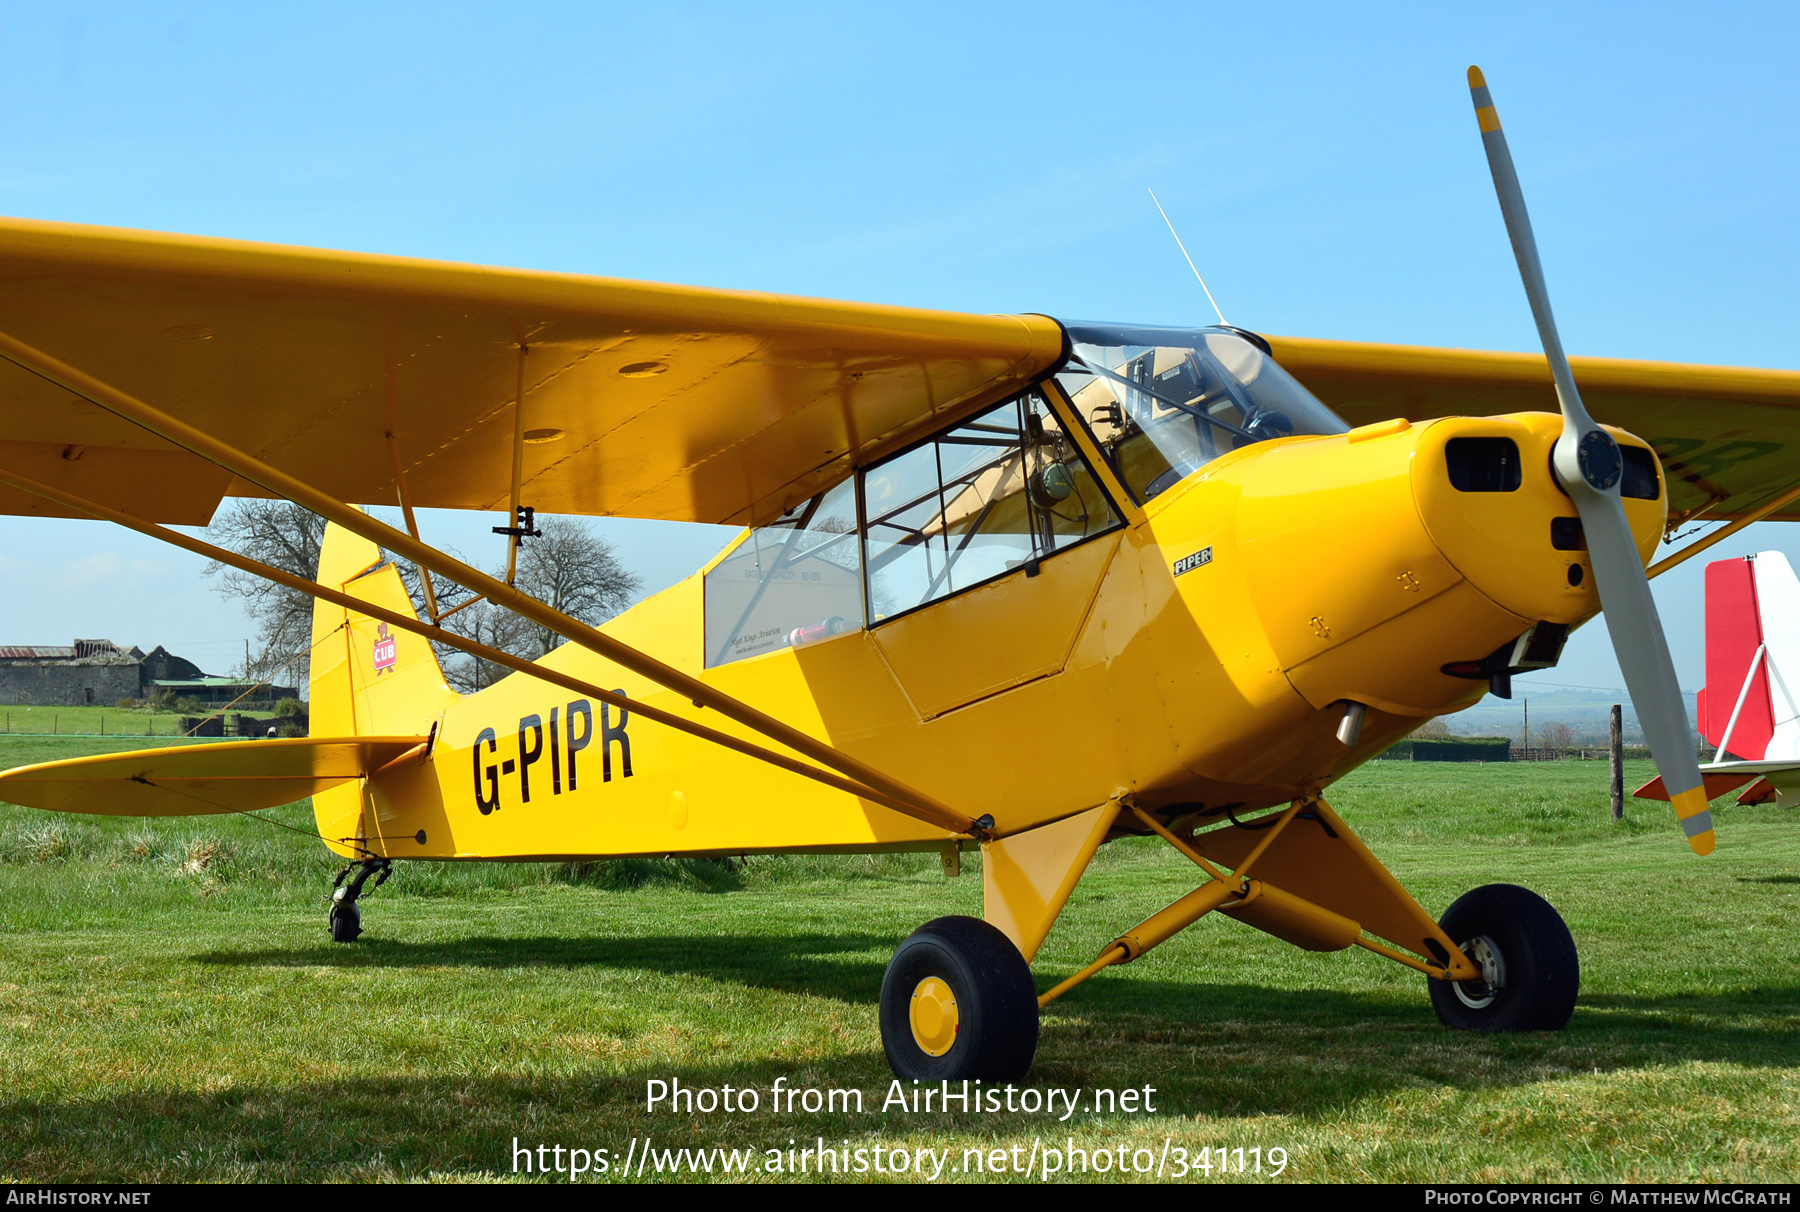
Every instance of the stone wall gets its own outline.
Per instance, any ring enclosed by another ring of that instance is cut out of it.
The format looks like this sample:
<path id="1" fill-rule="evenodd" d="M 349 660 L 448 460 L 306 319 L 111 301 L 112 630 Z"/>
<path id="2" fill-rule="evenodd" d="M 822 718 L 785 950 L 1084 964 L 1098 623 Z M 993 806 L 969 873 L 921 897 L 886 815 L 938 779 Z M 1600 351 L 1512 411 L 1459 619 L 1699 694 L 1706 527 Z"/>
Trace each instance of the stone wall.
<path id="1" fill-rule="evenodd" d="M 307 735 L 308 717 L 304 715 L 284 717 L 261 717 L 236 713 L 227 713 L 222 715 L 178 717 L 178 728 L 181 733 L 201 737 L 233 737 L 266 738 L 270 729 L 275 727 L 278 735 L 286 735 L 287 731 L 299 736 Z"/>
<path id="2" fill-rule="evenodd" d="M 0 705 L 24 704 L 52 706 L 113 705 L 123 699 L 137 699 L 142 695 L 140 665 L 133 661 L 114 664 L 59 662 L 0 662 Z"/>

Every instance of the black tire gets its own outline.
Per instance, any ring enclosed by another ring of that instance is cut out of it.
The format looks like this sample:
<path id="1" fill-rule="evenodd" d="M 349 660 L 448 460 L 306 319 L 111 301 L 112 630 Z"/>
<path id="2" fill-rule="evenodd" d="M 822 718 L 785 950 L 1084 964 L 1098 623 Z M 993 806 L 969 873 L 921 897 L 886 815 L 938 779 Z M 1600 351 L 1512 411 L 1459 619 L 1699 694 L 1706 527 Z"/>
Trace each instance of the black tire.
<path id="1" fill-rule="evenodd" d="M 360 911 L 355 901 L 338 901 L 333 903 L 328 916 L 328 923 L 332 941 L 338 943 L 352 943 L 361 935 Z"/>
<path id="2" fill-rule="evenodd" d="M 1010 938 L 981 919 L 954 916 L 936 919 L 921 927 L 901 944 L 886 969 L 880 997 L 880 1026 L 884 1049 L 893 1072 L 902 1079 L 953 1080 L 972 1078 L 994 1081 L 1023 1079 L 1031 1066 L 1039 1034 L 1037 991 L 1028 965 Z M 916 1038 L 911 1018 L 914 993 L 932 976 L 946 984 L 955 1000 L 957 1020 L 953 1043 L 943 1055 L 931 1056 Z"/>
<path id="3" fill-rule="evenodd" d="M 1454 1029 L 1490 1032 L 1514 1032 L 1563 1029 L 1570 1020 L 1579 989 L 1579 963 L 1574 940 L 1559 913 L 1539 895 L 1518 886 L 1498 884 L 1473 889 L 1454 902 L 1439 921 L 1443 929 L 1472 958 L 1499 977 L 1497 984 L 1428 980 L 1431 999 L 1440 1021 Z"/>

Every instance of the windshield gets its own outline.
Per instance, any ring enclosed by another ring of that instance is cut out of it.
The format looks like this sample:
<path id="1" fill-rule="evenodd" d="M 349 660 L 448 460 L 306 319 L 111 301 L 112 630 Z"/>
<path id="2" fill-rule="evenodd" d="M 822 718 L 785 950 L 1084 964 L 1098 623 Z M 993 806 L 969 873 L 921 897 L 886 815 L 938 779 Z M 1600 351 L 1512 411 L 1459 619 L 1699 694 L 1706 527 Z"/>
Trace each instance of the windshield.
<path id="1" fill-rule="evenodd" d="M 1349 427 L 1243 334 L 1223 328 L 1190 329 L 1129 327 L 1068 323 L 1073 355 L 1056 377 L 1122 479 L 1140 502 L 1147 501 L 1220 455 L 1253 443 L 1282 436 L 1343 434 Z"/>

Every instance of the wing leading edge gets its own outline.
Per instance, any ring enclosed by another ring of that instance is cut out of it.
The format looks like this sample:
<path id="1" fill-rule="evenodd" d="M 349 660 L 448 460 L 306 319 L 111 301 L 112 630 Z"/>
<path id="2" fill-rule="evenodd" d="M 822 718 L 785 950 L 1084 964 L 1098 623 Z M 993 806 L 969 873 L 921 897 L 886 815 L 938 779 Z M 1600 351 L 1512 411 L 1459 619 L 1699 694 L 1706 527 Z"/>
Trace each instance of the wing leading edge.
<path id="1" fill-rule="evenodd" d="M 511 487 L 516 399 L 523 384 L 523 502 L 547 512 L 755 524 L 772 519 L 875 455 L 1021 388 L 1061 360 L 1064 334 L 1048 317 L 973 315 L 0 218 L 0 329 L 349 503 L 393 504 L 397 461 L 416 506 L 504 509 Z M 1793 484 L 1800 441 L 1800 373 L 1576 357 L 1572 366 L 1593 414 L 1649 439 L 1665 461 L 1673 516 L 1735 517 Z M 156 522 L 204 524 L 224 495 L 261 495 L 258 489 L 9 363 L 0 365 L 0 465 Z M 1275 357 L 1350 423 L 1555 408 L 1542 356 L 1274 337 Z M 60 506 L 0 488 L 0 513 L 61 514 Z M 1800 500 L 1774 515 L 1800 519 Z"/>

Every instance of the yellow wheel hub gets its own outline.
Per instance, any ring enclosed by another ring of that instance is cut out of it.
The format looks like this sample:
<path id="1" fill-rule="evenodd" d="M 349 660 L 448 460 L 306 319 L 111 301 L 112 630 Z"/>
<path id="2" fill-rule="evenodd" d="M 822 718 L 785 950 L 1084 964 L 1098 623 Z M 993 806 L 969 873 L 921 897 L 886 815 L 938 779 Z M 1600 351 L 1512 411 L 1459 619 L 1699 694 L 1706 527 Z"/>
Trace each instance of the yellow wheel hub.
<path id="1" fill-rule="evenodd" d="M 910 1025 L 915 1043 L 929 1056 L 942 1056 L 954 1046 L 959 1028 L 959 1016 L 956 1002 L 950 987 L 940 978 L 933 976 L 919 982 L 912 994 L 909 1015 Z"/>

